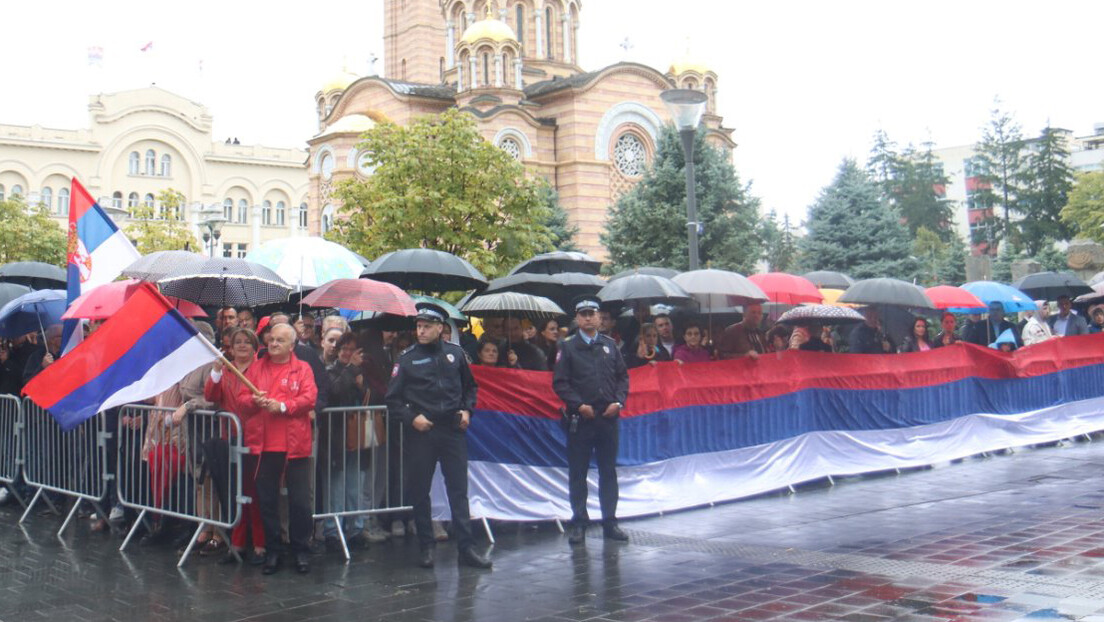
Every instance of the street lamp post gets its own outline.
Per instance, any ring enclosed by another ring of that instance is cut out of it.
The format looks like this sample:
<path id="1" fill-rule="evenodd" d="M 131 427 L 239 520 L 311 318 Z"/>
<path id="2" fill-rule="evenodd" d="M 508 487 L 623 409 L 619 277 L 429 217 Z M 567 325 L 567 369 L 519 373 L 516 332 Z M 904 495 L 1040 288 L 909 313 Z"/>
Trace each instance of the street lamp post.
<path id="1" fill-rule="evenodd" d="M 215 249 L 221 236 L 221 229 L 226 220 L 222 208 L 216 205 L 212 205 L 203 210 L 201 213 L 204 217 L 199 224 L 202 228 L 202 237 L 205 244 L 209 244 L 209 257 L 213 258 Z"/>
<path id="2" fill-rule="evenodd" d="M 689 253 L 689 270 L 695 270 L 699 268 L 697 209 L 695 191 L 695 173 L 693 160 L 694 142 L 696 131 L 706 107 L 708 97 L 704 92 L 691 89 L 675 89 L 662 92 L 660 96 L 672 117 L 679 132 L 684 153 L 686 176 L 687 206 L 687 222 Z"/>

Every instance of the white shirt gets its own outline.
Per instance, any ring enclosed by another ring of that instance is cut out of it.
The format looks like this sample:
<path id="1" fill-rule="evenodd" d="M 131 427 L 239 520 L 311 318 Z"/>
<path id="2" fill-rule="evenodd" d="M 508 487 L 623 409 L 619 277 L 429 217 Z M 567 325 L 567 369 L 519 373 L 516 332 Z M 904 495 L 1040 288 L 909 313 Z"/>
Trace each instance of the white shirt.
<path id="1" fill-rule="evenodd" d="M 1068 324 L 1072 316 L 1068 314 L 1065 318 L 1060 315 L 1055 320 L 1053 328 L 1053 335 L 1065 336 Z"/>
<path id="2" fill-rule="evenodd" d="M 1031 345 L 1045 341 L 1054 337 L 1049 325 L 1045 322 L 1039 320 L 1037 315 L 1033 315 L 1027 322 L 1022 333 L 1022 339 L 1025 346 Z"/>

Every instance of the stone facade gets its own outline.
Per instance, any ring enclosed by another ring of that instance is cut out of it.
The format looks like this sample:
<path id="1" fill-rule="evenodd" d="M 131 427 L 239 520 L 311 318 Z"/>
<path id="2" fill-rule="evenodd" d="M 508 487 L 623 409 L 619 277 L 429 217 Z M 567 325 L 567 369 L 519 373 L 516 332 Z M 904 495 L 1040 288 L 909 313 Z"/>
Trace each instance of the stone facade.
<path id="1" fill-rule="evenodd" d="M 637 63 L 620 63 L 588 73 L 581 68 L 577 43 L 582 3 L 576 0 L 384 0 L 386 76 L 355 77 L 344 73 L 328 83 L 315 95 L 321 131 L 309 141 L 309 230 L 323 234 L 340 212 L 331 195 L 334 181 L 372 173 L 358 166 L 358 135 L 383 119 L 402 125 L 417 117 L 457 107 L 474 115 L 484 137 L 521 160 L 533 174 L 541 175 L 555 187 L 570 220 L 579 227 L 578 245 L 602 259 L 607 255 L 599 240 L 610 205 L 637 181 L 654 154 L 659 131 L 670 119 L 658 95 L 671 88 L 698 88 L 710 95 L 703 123 L 710 143 L 730 151 L 736 145 L 716 112 L 717 76 L 704 65 L 685 58 L 675 61 L 666 73 Z"/>
<path id="2" fill-rule="evenodd" d="M 6 125 L 0 125 L 0 196 L 22 195 L 29 203 L 46 205 L 62 227 L 67 220 L 70 179 L 75 177 L 125 226 L 125 208 L 152 201 L 161 191 L 171 188 L 185 194 L 184 218 L 194 226 L 197 249 L 203 246 L 199 224 L 201 210 L 220 206 L 230 222 L 224 226 L 216 253 L 240 256 L 263 241 L 305 231 L 308 180 L 304 165 L 307 155 L 303 150 L 237 144 L 212 140 L 212 117 L 205 106 L 156 87 L 91 96 L 89 102 L 90 123 L 87 129 L 72 130 Z"/>

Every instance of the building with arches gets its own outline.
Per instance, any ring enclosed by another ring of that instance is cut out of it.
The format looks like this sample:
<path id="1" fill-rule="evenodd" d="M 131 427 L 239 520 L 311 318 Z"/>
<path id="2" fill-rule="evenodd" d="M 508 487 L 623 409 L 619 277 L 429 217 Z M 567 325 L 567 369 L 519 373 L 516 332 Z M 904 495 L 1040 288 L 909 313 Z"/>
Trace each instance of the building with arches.
<path id="1" fill-rule="evenodd" d="M 309 140 L 309 227 L 313 233 L 325 233 L 339 213 L 332 194 L 336 181 L 372 174 L 356 151 L 360 134 L 382 120 L 403 124 L 417 117 L 457 107 L 474 115 L 484 137 L 550 181 L 570 219 L 579 228 L 578 245 L 604 259 L 605 254 L 599 239 L 610 205 L 641 177 L 654 152 L 661 127 L 670 120 L 659 94 L 670 88 L 699 88 L 709 95 L 704 122 L 709 143 L 730 151 L 736 146 L 716 109 L 718 76 L 705 64 L 686 57 L 674 61 L 666 72 L 637 63 L 623 62 L 590 72 L 582 68 L 576 37 L 581 23 L 582 0 L 384 0 L 385 76 L 360 76 L 344 71 L 325 83 L 315 96 L 320 132 Z"/>
<path id="2" fill-rule="evenodd" d="M 238 257 L 264 241 L 306 231 L 308 185 L 305 150 L 239 144 L 237 139 L 213 140 L 212 117 L 206 107 L 158 87 L 151 87 L 89 97 L 90 125 L 85 129 L 72 130 L 8 125 L 0 125 L 0 199 L 20 194 L 31 204 L 44 204 L 64 227 L 68 217 L 70 179 L 76 176 L 105 209 L 125 210 L 144 203 L 155 205 L 155 218 L 163 214 L 155 199 L 161 191 L 171 188 L 184 194 L 183 218 L 194 227 L 197 250 L 211 251 L 203 246 L 200 212 L 221 207 L 228 224 L 224 225 L 216 254 Z"/>

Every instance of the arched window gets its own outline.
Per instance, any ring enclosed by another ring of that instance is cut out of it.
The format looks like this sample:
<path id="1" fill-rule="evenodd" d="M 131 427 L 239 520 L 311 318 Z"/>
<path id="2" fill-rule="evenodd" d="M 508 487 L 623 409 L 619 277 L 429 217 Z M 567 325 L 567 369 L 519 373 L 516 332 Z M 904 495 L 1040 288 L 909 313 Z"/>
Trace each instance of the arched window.
<path id="1" fill-rule="evenodd" d="M 325 206 L 322 212 L 321 223 L 321 233 L 324 234 L 328 233 L 333 227 L 334 209 L 333 205 L 330 204 Z"/>
<path id="2" fill-rule="evenodd" d="M 40 194 L 40 205 L 44 206 L 48 210 L 53 210 L 53 195 L 51 187 L 43 187 Z"/>
<path id="3" fill-rule="evenodd" d="M 60 188 L 58 194 L 58 199 L 57 210 L 60 215 L 67 216 L 69 212 L 70 196 L 70 191 L 66 188 Z M 121 193 L 116 192 L 115 195 L 119 195 L 118 203 L 121 203 Z"/>
<path id="4" fill-rule="evenodd" d="M 160 175 L 163 177 L 171 177 L 172 161 L 172 157 L 168 154 L 162 154 L 161 160 Z"/>
<path id="5" fill-rule="evenodd" d="M 112 203 L 113 207 L 118 208 L 122 208 L 123 203 L 123 199 L 121 191 L 115 191 L 112 196 Z M 64 188 L 63 190 L 59 192 L 59 197 L 61 192 L 65 192 Z"/>
<path id="6" fill-rule="evenodd" d="M 331 179 L 334 168 L 334 159 L 331 153 L 325 152 L 321 157 L 319 168 L 323 179 L 327 180 Z"/>
<path id="7" fill-rule="evenodd" d="M 618 170 L 627 177 L 639 177 L 644 174 L 647 160 L 647 152 L 643 141 L 636 135 L 630 132 L 626 132 L 617 139 L 613 151 L 613 160 Z"/>
<path id="8" fill-rule="evenodd" d="M 304 202 L 300 204 L 298 217 L 299 223 L 299 227 L 305 229 L 308 225 L 308 204 Z"/>
<path id="9" fill-rule="evenodd" d="M 17 197 L 23 198 L 24 192 L 22 186 L 18 184 L 12 186 L 11 192 L 11 196 L 13 199 Z"/>
<path id="10" fill-rule="evenodd" d="M 155 196 L 151 193 L 147 193 L 144 198 L 143 204 L 148 207 L 153 207 L 155 204 Z"/>
<path id="11" fill-rule="evenodd" d="M 132 151 L 129 156 L 128 171 L 129 175 L 138 175 L 140 172 L 140 154 L 136 151 Z"/>
<path id="12" fill-rule="evenodd" d="M 516 34 L 519 45 L 524 42 L 524 32 L 525 28 L 524 13 L 524 7 L 520 2 L 516 7 Z"/>
<path id="13" fill-rule="evenodd" d="M 553 33 L 553 21 L 554 17 L 552 8 L 549 6 L 546 10 L 546 21 L 545 25 L 546 29 L 546 37 L 547 59 L 554 59 Z"/>
<path id="14" fill-rule="evenodd" d="M 248 220 L 249 204 L 246 199 L 240 199 L 238 203 L 238 213 L 237 224 L 248 224 Z"/>
<path id="15" fill-rule="evenodd" d="M 522 156 L 522 150 L 520 145 L 516 139 L 510 137 L 506 137 L 500 142 L 499 147 L 508 154 L 515 160 L 521 160 Z"/>
<path id="16" fill-rule="evenodd" d="M 284 226 L 286 223 L 286 204 L 282 201 L 278 201 L 276 204 L 276 226 Z"/>
<path id="17" fill-rule="evenodd" d="M 491 81 L 490 66 L 490 61 L 489 63 L 490 55 L 485 52 L 482 54 L 483 64 L 483 86 L 489 86 L 493 83 Z"/>
<path id="18" fill-rule="evenodd" d="M 139 196 L 136 192 L 131 192 L 128 196 L 127 208 L 136 208 L 139 204 Z"/>
<path id="19" fill-rule="evenodd" d="M 223 202 L 223 208 L 224 212 L 223 216 L 227 222 L 233 222 L 233 200 L 230 198 L 225 198 Z"/>
<path id="20" fill-rule="evenodd" d="M 0 185 L 0 201 L 6 200 L 5 199 L 5 188 L 1 183 Z"/>
<path id="21" fill-rule="evenodd" d="M 262 205 L 262 225 L 268 226 L 272 224 L 272 204 L 270 200 L 265 200 Z"/>
<path id="22" fill-rule="evenodd" d="M 145 174 L 151 176 L 156 174 L 156 154 L 154 150 L 151 149 L 146 151 L 145 160 Z"/>

